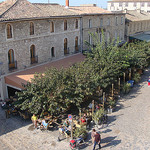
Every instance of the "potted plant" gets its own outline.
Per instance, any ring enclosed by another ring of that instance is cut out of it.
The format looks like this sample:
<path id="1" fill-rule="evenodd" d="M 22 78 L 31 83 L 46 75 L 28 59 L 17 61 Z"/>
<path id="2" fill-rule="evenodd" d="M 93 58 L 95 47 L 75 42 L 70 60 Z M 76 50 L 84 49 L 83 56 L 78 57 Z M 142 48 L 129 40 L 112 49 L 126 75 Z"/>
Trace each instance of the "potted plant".
<path id="1" fill-rule="evenodd" d="M 130 93 L 129 92 L 131 89 L 131 84 L 130 83 L 126 83 L 124 84 L 122 89 L 124 94 Z"/>
<path id="2" fill-rule="evenodd" d="M 87 128 L 82 127 L 80 128 L 76 128 L 73 135 L 75 138 L 81 137 L 85 140 L 87 136 L 87 132 L 88 133 L 86 129 Z"/>
<path id="3" fill-rule="evenodd" d="M 141 77 L 139 73 L 135 73 L 133 79 L 135 82 L 136 83 L 138 83 L 140 81 Z"/>
<path id="4" fill-rule="evenodd" d="M 105 112 L 103 108 L 98 109 L 95 113 L 94 112 L 92 117 L 94 121 L 97 126 L 99 125 L 102 118 Z"/>
<path id="5" fill-rule="evenodd" d="M 112 113 L 113 109 L 114 108 L 116 103 L 115 100 L 111 99 L 108 101 L 108 107 L 109 105 L 108 112 L 111 113 Z"/>

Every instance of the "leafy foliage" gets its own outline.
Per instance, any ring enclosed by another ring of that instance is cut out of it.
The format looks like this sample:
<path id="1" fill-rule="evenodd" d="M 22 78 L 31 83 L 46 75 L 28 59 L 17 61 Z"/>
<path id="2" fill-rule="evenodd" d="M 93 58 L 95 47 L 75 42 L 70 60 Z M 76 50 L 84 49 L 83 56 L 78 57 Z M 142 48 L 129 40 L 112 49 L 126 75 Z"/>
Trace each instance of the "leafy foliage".
<path id="1" fill-rule="evenodd" d="M 17 93 L 18 97 L 18 101 L 16 102 L 16 106 L 23 110 L 27 110 L 33 113 L 42 115 L 48 111 L 52 115 L 56 115 L 65 111 L 72 105 L 77 106 L 75 107 L 80 108 L 82 103 L 87 101 L 86 100 L 94 94 L 98 87 L 105 89 L 109 87 L 112 83 L 116 81 L 119 76 L 122 76 L 122 73 L 129 68 L 139 68 L 146 67 L 150 58 L 150 50 L 149 43 L 144 42 L 140 42 L 125 44 L 121 47 L 118 46 L 119 40 L 116 43 L 114 40 L 105 44 L 104 35 L 101 43 L 97 34 L 92 34 L 93 40 L 93 46 L 88 43 L 90 50 L 90 52 L 86 54 L 87 58 L 83 62 L 76 64 L 70 68 L 64 69 L 63 68 L 59 70 L 55 68 L 48 69 L 44 74 L 36 74 L 30 83 L 26 83 L 28 84 L 23 86 L 26 88 L 21 92 Z M 125 89 L 127 86 L 125 84 Z"/>

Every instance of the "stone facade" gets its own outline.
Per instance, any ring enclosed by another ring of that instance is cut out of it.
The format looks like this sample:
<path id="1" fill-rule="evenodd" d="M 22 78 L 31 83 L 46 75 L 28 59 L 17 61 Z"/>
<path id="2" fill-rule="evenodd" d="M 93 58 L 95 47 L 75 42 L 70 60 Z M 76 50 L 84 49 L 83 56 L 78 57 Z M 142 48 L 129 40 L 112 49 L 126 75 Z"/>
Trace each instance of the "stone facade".
<path id="1" fill-rule="evenodd" d="M 134 10 L 131 11 L 127 10 L 126 13 L 126 18 L 125 33 L 125 37 L 126 41 L 129 41 L 129 37 L 132 36 L 146 32 L 150 31 L 150 14 L 146 12 L 142 11 L 138 11 Z"/>
<path id="2" fill-rule="evenodd" d="M 63 18 L 65 19 L 56 19 L 32 20 L 33 24 L 34 22 L 35 33 L 34 35 L 30 35 L 30 29 L 29 25 L 30 21 L 26 21 L 14 22 L 11 23 L 13 32 L 13 38 L 9 39 L 6 38 L 6 27 L 7 23 L 0 23 L 0 29 L 1 33 L 0 40 L 0 49 L 3 54 L 2 58 L 1 56 L 1 61 L 3 62 L 3 66 L 2 64 L 1 67 L 2 72 L 6 74 L 10 72 L 8 68 L 8 51 L 13 48 L 14 54 L 14 60 L 17 61 L 17 70 L 13 70 L 15 71 L 23 69 L 26 67 L 30 67 L 31 66 L 30 55 L 30 49 L 31 45 L 35 45 L 35 55 L 38 56 L 38 63 L 41 63 L 49 61 L 52 59 L 64 58 L 64 39 L 66 38 L 68 39 L 68 43 L 67 45 L 69 49 L 69 54 L 71 54 L 75 52 L 75 38 L 78 37 L 78 45 L 80 45 L 80 26 L 76 30 L 75 27 L 75 20 L 78 19 L 79 23 L 78 24 L 80 25 L 80 18 Z M 54 32 L 50 34 L 50 22 L 53 21 L 54 23 Z M 66 19 L 67 21 L 67 29 L 68 30 L 64 31 L 64 20 Z M 51 48 L 54 47 L 55 58 L 51 56 Z"/>
<path id="3" fill-rule="evenodd" d="M 101 42 L 102 40 L 102 34 L 101 30 L 105 31 L 104 32 L 104 37 L 106 42 L 110 40 L 111 42 L 111 40 L 119 38 L 120 41 L 124 41 L 125 19 L 125 14 L 121 13 L 119 14 L 105 14 L 90 16 L 83 16 L 83 49 L 84 50 L 88 49 L 84 41 L 86 41 L 92 44 L 92 37 L 90 37 L 89 33 L 96 33 L 97 31 L 98 36 L 100 39 Z"/>

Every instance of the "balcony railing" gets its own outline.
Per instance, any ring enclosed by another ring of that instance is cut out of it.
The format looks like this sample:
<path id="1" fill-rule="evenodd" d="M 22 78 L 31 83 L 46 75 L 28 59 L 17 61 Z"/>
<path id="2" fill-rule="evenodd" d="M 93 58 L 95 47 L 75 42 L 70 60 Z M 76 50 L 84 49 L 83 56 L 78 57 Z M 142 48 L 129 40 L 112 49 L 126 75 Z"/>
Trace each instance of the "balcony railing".
<path id="1" fill-rule="evenodd" d="M 65 49 L 64 50 L 64 55 L 70 54 L 69 53 L 69 48 Z"/>
<path id="2" fill-rule="evenodd" d="M 38 56 L 37 56 L 30 58 L 31 60 L 31 64 L 38 63 Z"/>
<path id="3" fill-rule="evenodd" d="M 10 70 L 17 69 L 17 61 L 13 61 L 15 62 L 8 63 L 9 69 Z"/>
<path id="4" fill-rule="evenodd" d="M 77 53 L 81 51 L 81 49 L 80 45 L 76 45 L 78 46 L 75 46 L 75 53 Z"/>

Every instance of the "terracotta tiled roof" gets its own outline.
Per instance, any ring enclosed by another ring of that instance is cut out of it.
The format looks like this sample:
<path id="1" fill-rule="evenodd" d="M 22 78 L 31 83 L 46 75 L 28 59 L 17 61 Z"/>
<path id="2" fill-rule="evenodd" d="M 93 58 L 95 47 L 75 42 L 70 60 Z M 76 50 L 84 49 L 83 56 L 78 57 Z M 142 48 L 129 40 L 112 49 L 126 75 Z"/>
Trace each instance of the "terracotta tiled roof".
<path id="1" fill-rule="evenodd" d="M 39 3 L 32 3 L 43 11 L 45 12 L 45 16 L 47 14 L 50 16 L 62 16 L 75 15 L 79 15 L 75 12 L 73 12 L 63 6 L 57 4 L 53 4 Z"/>
<path id="2" fill-rule="evenodd" d="M 101 8 L 93 6 L 86 6 L 72 7 L 66 8 L 63 6 L 57 4 L 39 3 L 31 3 L 26 0 L 7 0 L 1 3 L 0 4 L 0 21 L 18 20 L 22 19 L 43 18 L 56 17 L 71 16 L 75 16 L 83 14 L 89 14 L 110 13 L 110 12 Z"/>
<path id="3" fill-rule="evenodd" d="M 9 1 L 4 2 L 4 4 L 0 5 L 0 9 L 3 8 L 5 8 L 5 12 L 1 13 L 0 20 L 10 20 L 24 18 L 34 18 L 44 16 L 43 12 L 37 7 L 33 5 L 29 2 L 26 0 L 18 0 L 14 3 L 11 3 L 11 5 L 7 5 L 9 4 Z M 8 7 L 5 7 L 6 6 Z"/>
<path id="4" fill-rule="evenodd" d="M 126 16 L 125 14 L 127 20 L 130 21 L 139 21 L 146 20 L 150 20 L 150 14 L 144 11 L 138 12 L 140 11 L 134 10 L 127 10 Z"/>
<path id="5" fill-rule="evenodd" d="M 69 10 L 77 13 L 81 15 L 86 14 L 95 14 L 108 13 L 112 13 L 110 11 L 103 9 L 99 7 L 93 6 L 76 6 L 78 7 L 72 6 L 74 7 L 70 6 L 69 9 Z"/>
<path id="6" fill-rule="evenodd" d="M 85 58 L 85 56 L 81 54 L 75 54 L 77 55 L 70 56 L 66 58 L 59 60 L 51 62 L 38 66 L 37 66 L 33 68 L 27 69 L 23 71 L 22 71 L 9 75 L 5 77 L 5 83 L 12 86 L 22 89 L 23 89 L 22 84 L 22 83 L 26 84 L 28 82 L 26 81 L 31 81 L 31 78 L 33 78 L 35 73 L 44 73 L 45 70 L 49 68 L 54 67 L 58 69 L 63 68 L 61 67 L 66 68 L 67 68 L 72 65 L 79 62 L 83 61 Z"/>
<path id="7" fill-rule="evenodd" d="M 42 18 L 54 16 L 68 16 L 77 15 L 77 13 L 69 11 L 69 10 L 62 6 L 57 4 L 58 5 L 48 4 L 33 4 L 29 2 L 26 0 L 7 0 L 1 4 L 0 5 L 0 19 L 1 21 L 8 20 L 21 19 L 38 18 Z"/>

